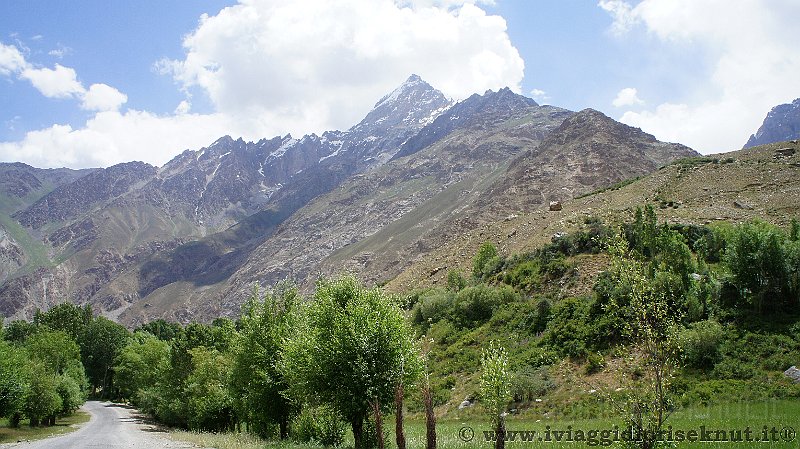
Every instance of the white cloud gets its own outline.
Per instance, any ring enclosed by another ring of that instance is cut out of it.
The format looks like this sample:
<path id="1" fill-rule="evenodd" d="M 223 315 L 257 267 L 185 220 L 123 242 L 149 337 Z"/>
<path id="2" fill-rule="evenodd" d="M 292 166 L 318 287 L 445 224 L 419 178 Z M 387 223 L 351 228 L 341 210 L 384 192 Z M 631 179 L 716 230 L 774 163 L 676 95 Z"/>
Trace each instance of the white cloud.
<path id="1" fill-rule="evenodd" d="M 542 101 L 546 101 L 550 99 L 550 96 L 544 90 L 536 88 L 535 88 L 530 91 L 530 95 L 536 100 L 542 102 Z"/>
<path id="2" fill-rule="evenodd" d="M 250 120 L 254 134 L 302 133 L 347 128 L 363 117 L 377 100 L 395 87 L 410 74 L 416 73 L 449 96 L 461 98 L 477 92 L 509 86 L 517 91 L 523 75 L 524 63 L 508 38 L 504 18 L 489 15 L 471 2 L 422 2 L 459 6 L 451 9 L 418 6 L 419 2 L 367 1 L 344 0 L 323 2 L 304 0 L 290 2 L 243 0 L 240 4 L 224 9 L 214 17 L 204 16 L 196 30 L 184 39 L 187 55 L 182 60 L 162 61 L 158 68 L 171 74 L 187 89 L 198 87 L 208 95 L 218 111 Z"/>
<path id="3" fill-rule="evenodd" d="M 105 84 L 100 83 L 98 84 L 92 84 L 83 96 L 81 108 L 94 111 L 107 111 L 118 110 L 122 104 L 127 103 L 127 96 L 116 89 Z"/>
<path id="4" fill-rule="evenodd" d="M 19 71 L 23 69 L 26 64 L 25 59 L 17 47 L 0 43 L 0 75 L 6 76 Z"/>
<path id="5" fill-rule="evenodd" d="M 611 27 L 611 32 L 614 34 L 619 36 L 624 34 L 630 30 L 637 21 L 637 17 L 633 13 L 633 9 L 630 4 L 623 0 L 600 0 L 598 5 L 612 16 L 614 20 Z"/>
<path id="6" fill-rule="evenodd" d="M 636 88 L 622 88 L 618 93 L 616 97 L 612 102 L 612 106 L 618 107 L 638 105 L 644 104 L 644 101 L 638 97 L 638 93 Z"/>
<path id="7" fill-rule="evenodd" d="M 792 0 L 776 0 L 767 7 L 759 0 L 740 0 L 734 8 L 725 0 L 698 1 L 694 0 L 644 0 L 625 13 L 626 6 L 609 7 L 606 0 L 598 5 L 611 13 L 615 20 L 612 29 L 629 29 L 635 25 L 643 26 L 652 36 L 668 46 L 701 48 L 711 69 L 711 76 L 695 85 L 684 86 L 684 91 L 695 93 L 695 97 L 665 102 L 642 112 L 626 111 L 620 120 L 641 128 L 659 138 L 684 143 L 704 153 L 734 150 L 741 147 L 751 133 L 756 131 L 767 112 L 774 106 L 800 97 L 800 85 L 797 81 L 800 70 L 800 51 L 794 35 L 794 18 L 800 16 L 800 3 Z M 692 71 L 695 67 L 675 67 L 675 70 Z"/>
<path id="8" fill-rule="evenodd" d="M 189 148 L 195 149 L 206 145 L 223 135 L 238 132 L 237 126 L 219 114 L 159 116 L 146 112 L 130 110 L 124 113 L 113 111 L 99 112 L 81 128 L 75 129 L 67 125 L 55 125 L 44 129 L 28 132 L 22 141 L 0 143 L 0 160 L 21 161 L 40 167 L 89 167 L 106 166 L 125 161 L 140 160 L 159 165 L 163 164 L 183 150 Z"/>
<path id="9" fill-rule="evenodd" d="M 66 67 L 56 64 L 54 69 L 46 68 L 36 68 L 28 67 L 22 70 L 20 77 L 28 80 L 43 95 L 49 98 L 65 98 L 78 97 L 86 91 L 77 79 L 77 75 L 74 69 Z"/>

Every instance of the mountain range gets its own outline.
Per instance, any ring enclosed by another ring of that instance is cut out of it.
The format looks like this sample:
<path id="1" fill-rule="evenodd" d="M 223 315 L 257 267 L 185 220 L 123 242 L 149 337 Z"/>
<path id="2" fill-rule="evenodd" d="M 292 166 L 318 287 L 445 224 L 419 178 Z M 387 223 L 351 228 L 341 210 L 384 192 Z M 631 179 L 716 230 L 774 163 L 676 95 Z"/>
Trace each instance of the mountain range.
<path id="1" fill-rule="evenodd" d="M 345 131 L 329 131 L 296 138 L 290 135 L 250 142 L 225 136 L 203 149 L 184 151 L 160 168 L 139 161 L 90 170 L 44 170 L 17 163 L 0 165 L 0 314 L 13 318 L 29 318 L 37 308 L 46 309 L 62 301 L 91 305 L 97 311 L 130 326 L 159 317 L 185 322 L 236 314 L 256 283 L 268 285 L 288 277 L 309 290 L 320 276 L 349 271 L 370 282 L 386 283 L 465 235 L 506 217 L 539 211 L 546 214 L 550 202 L 562 202 L 630 178 L 646 175 L 677 159 L 699 155 L 684 145 L 663 142 L 590 109 L 575 112 L 553 106 L 541 105 L 506 88 L 473 95 L 457 104 L 414 74 L 392 92 L 380 99 L 362 121 Z"/>

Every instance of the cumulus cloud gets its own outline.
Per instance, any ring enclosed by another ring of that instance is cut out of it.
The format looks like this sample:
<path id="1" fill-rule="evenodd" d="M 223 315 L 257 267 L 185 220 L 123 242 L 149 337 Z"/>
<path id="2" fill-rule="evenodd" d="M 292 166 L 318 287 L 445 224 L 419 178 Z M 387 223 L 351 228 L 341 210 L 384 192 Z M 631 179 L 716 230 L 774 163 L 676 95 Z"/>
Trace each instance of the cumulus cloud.
<path id="1" fill-rule="evenodd" d="M 19 71 L 25 66 L 25 59 L 17 47 L 0 43 L 0 75 L 6 76 Z"/>
<path id="2" fill-rule="evenodd" d="M 99 83 L 97 84 L 92 84 L 88 90 L 83 95 L 83 100 L 81 106 L 83 109 L 95 111 L 109 111 L 118 110 L 122 104 L 127 103 L 127 96 L 116 89 L 105 84 Z"/>
<path id="3" fill-rule="evenodd" d="M 240 4 L 226 8 L 215 16 L 204 16 L 196 30 L 185 38 L 186 57 L 180 60 L 160 61 L 159 68 L 173 76 L 186 89 L 199 88 L 208 95 L 218 111 L 249 120 L 257 133 L 279 133 L 290 131 L 297 134 L 350 127 L 365 115 L 375 102 L 412 73 L 416 73 L 449 96 L 461 98 L 477 92 L 509 86 L 518 92 L 525 65 L 508 37 L 504 18 L 488 15 L 472 2 L 396 2 L 389 0 L 352 1 L 346 0 L 323 2 L 304 0 L 290 2 L 243 0 Z M 435 7 L 438 3 L 456 7 Z"/>
<path id="4" fill-rule="evenodd" d="M 80 96 L 86 91 L 77 79 L 77 75 L 74 69 L 66 67 L 56 64 L 54 69 L 46 68 L 34 68 L 30 67 L 26 68 L 21 72 L 20 77 L 29 81 L 43 95 L 49 98 L 67 98 Z"/>
<path id="5" fill-rule="evenodd" d="M 618 93 L 616 97 L 612 102 L 612 105 L 616 107 L 639 105 L 645 102 L 638 97 L 638 93 L 636 88 L 622 88 Z"/>
<path id="6" fill-rule="evenodd" d="M 800 86 L 797 82 L 797 75 L 800 71 L 800 52 L 793 30 L 794 18 L 800 16 L 800 3 L 790 0 L 776 0 L 767 7 L 759 0 L 741 0 L 733 7 L 725 0 L 698 1 L 694 0 L 643 0 L 635 6 L 616 0 L 599 2 L 600 7 L 610 12 L 614 21 L 611 30 L 629 30 L 633 26 L 643 26 L 651 36 L 668 46 L 702 48 L 712 73 L 696 85 L 685 86 L 685 91 L 698 93 L 694 98 L 662 103 L 641 112 L 627 111 L 620 117 L 623 122 L 640 127 L 662 139 L 682 142 L 704 153 L 739 149 L 758 127 L 766 114 L 774 106 L 800 97 Z M 675 70 L 693 70 L 692 66 Z"/>
<path id="7" fill-rule="evenodd" d="M 90 167 L 107 166 L 124 161 L 141 160 L 160 166 L 181 151 L 188 148 L 196 149 L 207 145 L 221 136 L 239 131 L 236 124 L 219 114 L 196 115 L 192 114 L 167 116 L 162 116 L 140 111 L 130 110 L 123 113 L 112 111 L 99 112 L 81 128 L 75 129 L 68 125 L 54 125 L 48 128 L 28 132 L 22 141 L 0 143 L 0 159 L 14 161 L 23 161 L 38 167 Z"/>

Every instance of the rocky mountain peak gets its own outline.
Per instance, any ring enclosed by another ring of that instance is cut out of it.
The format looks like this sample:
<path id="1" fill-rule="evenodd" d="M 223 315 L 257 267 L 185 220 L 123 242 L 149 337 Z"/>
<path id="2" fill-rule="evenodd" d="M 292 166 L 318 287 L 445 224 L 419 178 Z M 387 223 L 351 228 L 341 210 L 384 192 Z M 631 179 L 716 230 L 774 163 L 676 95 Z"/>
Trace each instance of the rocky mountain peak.
<path id="1" fill-rule="evenodd" d="M 428 121 L 432 121 L 437 115 L 452 104 L 440 91 L 434 88 L 417 75 L 411 75 L 408 79 L 390 93 L 379 100 L 363 120 L 350 131 L 357 131 L 369 129 L 387 128 L 405 124 L 414 125 Z"/>
<path id="2" fill-rule="evenodd" d="M 755 134 L 751 135 L 748 141 L 744 146 L 745 148 L 772 143 L 792 140 L 800 138 L 800 97 L 791 103 L 776 106 L 768 113 L 761 126 Z"/>

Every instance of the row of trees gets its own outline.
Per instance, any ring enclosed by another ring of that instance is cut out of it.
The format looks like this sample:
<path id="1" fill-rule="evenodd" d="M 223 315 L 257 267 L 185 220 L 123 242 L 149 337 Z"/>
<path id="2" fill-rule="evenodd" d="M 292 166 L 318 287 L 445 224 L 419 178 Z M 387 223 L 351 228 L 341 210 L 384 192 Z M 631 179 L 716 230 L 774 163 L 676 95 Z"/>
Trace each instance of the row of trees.
<path id="1" fill-rule="evenodd" d="M 159 337 L 143 329 L 135 332 L 129 344 L 119 353 L 114 370 L 119 393 L 166 423 L 196 429 L 219 431 L 245 428 L 263 437 L 276 435 L 282 438 L 314 439 L 326 445 L 341 444 L 345 423 L 352 429 L 356 448 L 383 446 L 383 415 L 393 410 L 400 413 L 398 441 L 402 440 L 403 390 L 417 387 L 422 377 L 423 363 L 410 326 L 397 299 L 376 288 L 366 289 L 352 277 L 319 281 L 313 300 L 304 301 L 293 286 L 283 282 L 263 296 L 256 289 L 237 322 L 218 318 L 212 325 L 192 324 L 178 330 L 172 338 Z M 150 324 L 151 330 L 168 328 Z"/>

